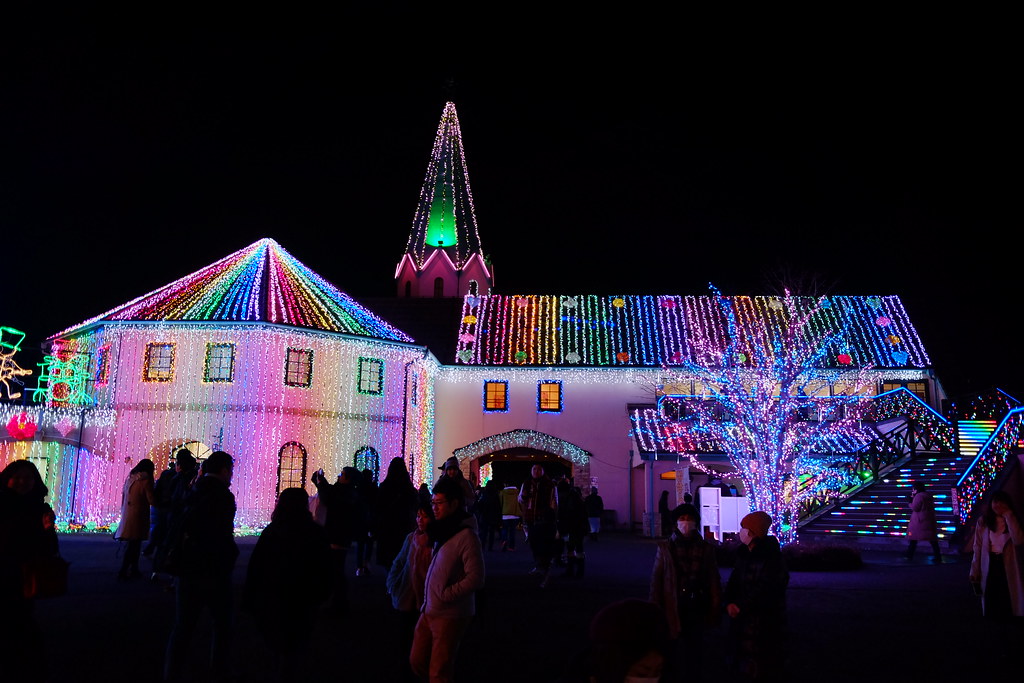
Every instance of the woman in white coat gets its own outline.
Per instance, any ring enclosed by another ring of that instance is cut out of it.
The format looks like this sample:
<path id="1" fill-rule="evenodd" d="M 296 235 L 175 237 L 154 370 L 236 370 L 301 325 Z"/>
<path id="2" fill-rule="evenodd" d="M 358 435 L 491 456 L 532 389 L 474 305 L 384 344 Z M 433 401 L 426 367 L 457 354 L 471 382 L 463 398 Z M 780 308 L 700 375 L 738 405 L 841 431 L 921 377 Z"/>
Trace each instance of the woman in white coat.
<path id="1" fill-rule="evenodd" d="M 995 618 L 1019 617 L 1024 616 L 1024 582 L 1018 557 L 1018 546 L 1024 543 L 1024 534 L 1013 511 L 1011 498 L 1003 490 L 993 494 L 989 508 L 978 521 L 974 538 L 970 580 L 974 584 L 980 586 L 983 613 L 986 617 Z"/>

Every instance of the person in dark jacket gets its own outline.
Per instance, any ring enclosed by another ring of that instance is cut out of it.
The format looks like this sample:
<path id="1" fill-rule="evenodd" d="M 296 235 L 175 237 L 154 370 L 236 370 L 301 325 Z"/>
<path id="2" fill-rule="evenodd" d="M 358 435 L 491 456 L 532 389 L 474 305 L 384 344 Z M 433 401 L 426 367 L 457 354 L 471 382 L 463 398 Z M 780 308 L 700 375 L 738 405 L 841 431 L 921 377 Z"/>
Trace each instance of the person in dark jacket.
<path id="1" fill-rule="evenodd" d="M 389 464 L 387 474 L 377 490 L 371 530 L 377 546 L 377 564 L 390 569 L 395 558 L 409 533 L 414 530 L 418 498 L 416 489 L 413 485 L 404 460 L 396 456 Z"/>
<path id="2" fill-rule="evenodd" d="M 327 610 L 337 615 L 346 614 L 349 610 L 348 583 L 345 571 L 346 557 L 356 534 L 356 524 L 358 512 L 356 501 L 356 483 L 361 474 L 353 467 L 344 467 L 333 485 L 327 482 L 322 471 L 315 472 L 311 479 L 316 487 L 321 505 L 326 507 L 325 529 L 332 557 L 331 564 L 332 583 L 326 605 Z"/>
<path id="3" fill-rule="evenodd" d="M 144 557 L 152 557 L 163 541 L 167 534 L 170 511 L 170 496 L 174 478 L 177 474 L 174 461 L 169 461 L 167 467 L 157 479 L 154 488 L 154 502 L 151 508 L 151 519 L 149 540 L 142 552 Z"/>
<path id="4" fill-rule="evenodd" d="M 574 487 L 566 480 L 562 480 L 556 487 L 558 514 L 557 528 L 559 535 L 565 540 L 566 562 L 565 576 L 571 578 L 583 578 L 585 567 L 584 539 L 588 532 L 588 525 L 584 500 L 581 492 L 578 487 Z"/>
<path id="5" fill-rule="evenodd" d="M 249 560 L 242 601 L 243 609 L 253 615 L 266 645 L 276 656 L 275 680 L 280 682 L 304 679 L 302 666 L 304 650 L 312 632 L 316 609 L 324 596 L 330 579 L 330 553 L 325 529 L 313 521 L 308 502 L 309 496 L 303 488 L 287 488 L 280 493 L 270 524 L 262 531 Z"/>
<path id="6" fill-rule="evenodd" d="M 764 511 L 756 511 L 745 516 L 741 521 L 740 539 L 742 544 L 737 552 L 736 563 L 725 588 L 724 601 L 729 619 L 729 641 L 732 664 L 738 674 L 751 681 L 782 681 L 786 630 L 785 592 L 790 578 L 777 538 L 768 534 L 773 519 Z"/>
<path id="7" fill-rule="evenodd" d="M 604 512 L 604 505 L 602 497 L 598 493 L 597 487 L 591 487 L 589 495 L 585 497 L 584 501 L 589 524 L 590 538 L 596 541 L 601 529 L 601 518 Z"/>
<path id="8" fill-rule="evenodd" d="M 175 475 L 171 481 L 167 494 L 166 531 L 154 552 L 154 579 L 157 573 L 163 573 L 170 569 L 166 566 L 171 549 L 181 537 L 182 525 L 185 507 L 193 486 L 200 474 L 196 459 L 188 449 L 183 448 L 178 450 L 175 456 Z"/>
<path id="9" fill-rule="evenodd" d="M 5 680 L 30 682 L 47 680 L 45 644 L 49 641 L 43 636 L 33 615 L 33 600 L 25 597 L 23 589 L 23 565 L 31 559 L 58 555 L 58 540 L 54 525 L 54 512 L 44 500 L 48 491 L 35 465 L 27 460 L 14 460 L 0 474 L 0 638 L 9 654 L 0 668 Z"/>
<path id="10" fill-rule="evenodd" d="M 230 455 L 217 450 L 203 462 L 202 475 L 192 488 L 182 515 L 181 531 L 182 535 L 180 568 L 176 583 L 176 614 L 166 653 L 164 676 L 167 681 L 179 681 L 194 631 L 203 609 L 209 609 L 213 624 L 210 670 L 214 677 L 224 678 L 229 675 L 229 655 L 231 643 L 232 588 L 231 576 L 239 551 L 234 539 L 235 498 L 230 489 L 233 472 L 233 461 Z"/>
<path id="11" fill-rule="evenodd" d="M 700 533 L 699 512 L 695 506 L 685 503 L 674 509 L 675 528 L 667 540 L 658 542 L 651 580 L 650 600 L 662 608 L 669 626 L 670 637 L 674 640 L 671 680 L 700 681 L 703 666 L 704 632 L 720 623 L 721 585 L 715 547 L 704 539 Z"/>
<path id="12" fill-rule="evenodd" d="M 491 478 L 481 491 L 477 504 L 476 512 L 479 528 L 479 534 L 483 548 L 487 551 L 493 551 L 495 539 L 500 532 L 502 520 L 501 498 L 500 500 L 501 487 L 497 480 Z"/>

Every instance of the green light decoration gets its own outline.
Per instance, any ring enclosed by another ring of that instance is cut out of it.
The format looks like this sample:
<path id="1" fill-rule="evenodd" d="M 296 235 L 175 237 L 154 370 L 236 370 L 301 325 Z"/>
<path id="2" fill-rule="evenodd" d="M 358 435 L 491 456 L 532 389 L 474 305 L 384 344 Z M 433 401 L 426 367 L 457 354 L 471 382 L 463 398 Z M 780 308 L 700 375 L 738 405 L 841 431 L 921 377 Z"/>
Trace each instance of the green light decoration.
<path id="1" fill-rule="evenodd" d="M 50 404 L 91 405 L 95 402 L 87 391 L 87 382 L 89 378 L 89 356 L 81 353 L 74 353 L 65 360 L 53 355 L 44 356 L 43 362 L 38 364 L 40 368 L 39 383 L 33 392 L 32 401 L 37 402 L 45 402 Z"/>
<path id="2" fill-rule="evenodd" d="M 455 224 L 455 219 L 450 201 L 445 190 L 444 182 L 439 178 L 432 203 L 430 207 L 425 240 L 428 246 L 449 247 L 457 245 L 457 232 Z"/>
<path id="3" fill-rule="evenodd" d="M 13 360 L 14 355 L 21 350 L 20 346 L 26 336 L 25 332 L 6 326 L 0 328 L 0 381 L 8 398 L 14 400 L 23 396 L 19 388 L 12 388 L 12 384 L 23 387 L 24 383 L 17 378 L 31 375 L 33 371 L 22 368 Z"/>

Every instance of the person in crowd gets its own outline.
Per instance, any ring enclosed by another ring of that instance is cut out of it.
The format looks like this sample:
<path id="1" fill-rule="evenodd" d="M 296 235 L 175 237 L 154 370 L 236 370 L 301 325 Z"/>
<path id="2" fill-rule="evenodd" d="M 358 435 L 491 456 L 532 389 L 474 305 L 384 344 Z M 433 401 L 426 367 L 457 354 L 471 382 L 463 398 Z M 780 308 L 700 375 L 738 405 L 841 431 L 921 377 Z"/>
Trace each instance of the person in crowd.
<path id="1" fill-rule="evenodd" d="M 783 680 L 786 634 L 786 591 L 789 580 L 789 573 L 777 538 L 768 534 L 773 519 L 764 511 L 755 511 L 741 519 L 740 542 L 735 565 L 725 588 L 723 601 L 730 621 L 728 637 L 732 667 L 745 680 L 762 682 Z"/>
<path id="2" fill-rule="evenodd" d="M 415 528 L 415 518 L 418 500 L 416 489 L 412 483 L 404 459 L 396 457 L 389 464 L 387 473 L 377 490 L 374 511 L 372 516 L 373 524 L 371 531 L 376 542 L 377 556 L 377 564 L 390 570 L 394 560 L 408 534 Z"/>
<path id="3" fill-rule="evenodd" d="M 433 555 L 425 577 L 424 600 L 420 616 L 415 627 L 410 656 L 410 665 L 414 673 L 422 679 L 436 683 L 453 682 L 459 644 L 475 613 L 475 593 L 483 587 L 485 579 L 484 559 L 473 515 L 466 512 L 462 497 L 464 489 L 453 478 L 437 482 L 433 490 L 432 507 L 436 520 L 428 526 L 428 534 L 433 550 Z"/>
<path id="4" fill-rule="evenodd" d="M 175 475 L 169 487 L 167 517 L 167 531 L 154 552 L 154 577 L 168 569 L 167 565 L 168 557 L 174 541 L 181 538 L 181 527 L 187 500 L 200 473 L 197 461 L 193 454 L 187 448 L 181 448 L 175 455 Z"/>
<path id="5" fill-rule="evenodd" d="M 527 541 L 531 548 L 535 564 L 530 574 L 541 575 L 541 588 L 548 586 L 554 551 L 557 519 L 557 510 L 554 484 L 546 474 L 542 465 L 536 463 L 531 469 L 531 478 L 525 481 L 520 490 L 519 501 L 523 511 L 523 517 L 527 532 Z"/>
<path id="6" fill-rule="evenodd" d="M 442 472 L 442 476 L 438 478 L 438 482 L 446 478 L 451 479 L 457 482 L 463 492 L 464 507 L 466 512 L 474 513 L 476 504 L 476 492 L 470 481 L 465 477 L 460 468 L 458 460 L 455 456 L 451 456 L 439 468 Z"/>
<path id="7" fill-rule="evenodd" d="M 148 558 L 152 557 L 163 541 L 167 533 L 170 510 L 170 494 L 176 472 L 174 461 L 169 460 L 166 468 L 157 479 L 154 485 L 154 502 L 150 508 L 150 533 L 148 542 L 142 551 L 142 555 Z"/>
<path id="8" fill-rule="evenodd" d="M 973 553 L 969 577 L 981 598 L 983 615 L 989 618 L 1006 620 L 1011 618 L 1024 616 L 1024 579 L 1019 558 L 1019 548 L 1024 542 L 1024 537 L 1010 497 L 1005 491 L 997 491 L 992 497 L 988 507 L 977 523 L 973 539 Z"/>
<path id="9" fill-rule="evenodd" d="M 126 542 L 121 567 L 117 577 L 120 582 L 141 577 L 139 562 L 143 541 L 149 538 L 150 522 L 150 508 L 155 502 L 154 484 L 153 477 L 155 469 L 154 463 L 149 459 L 142 459 L 131 471 L 123 486 L 120 517 L 120 521 L 114 535 L 114 539 Z"/>
<path id="10" fill-rule="evenodd" d="M 374 539 L 372 534 L 373 516 L 378 488 L 372 470 L 366 468 L 359 473 L 356 485 L 356 505 L 357 509 L 356 524 L 356 576 L 369 576 L 371 572 L 370 566 L 374 545 Z"/>
<path id="11" fill-rule="evenodd" d="M 430 485 L 426 482 L 422 482 L 417 491 L 418 497 L 418 505 L 430 505 L 432 495 Z"/>
<path id="12" fill-rule="evenodd" d="M 910 505 L 911 513 L 908 528 L 909 543 L 905 558 L 908 562 L 913 559 L 918 542 L 923 540 L 929 542 L 933 551 L 932 560 L 937 563 L 942 563 L 941 554 L 937 538 L 937 524 L 933 497 L 923 482 L 914 482 Z"/>
<path id="13" fill-rule="evenodd" d="M 558 535 L 564 540 L 565 548 L 565 576 L 571 578 L 583 578 L 585 569 L 584 540 L 588 531 L 588 525 L 584 501 L 580 489 L 571 485 L 568 480 L 563 479 L 556 487 L 557 507 L 558 511 L 557 524 Z"/>
<path id="14" fill-rule="evenodd" d="M 631 598 L 608 604 L 596 613 L 589 624 L 587 646 L 570 658 L 558 683 L 658 683 L 671 680 L 669 627 L 662 608 L 652 602 Z"/>
<path id="15" fill-rule="evenodd" d="M 317 494 L 321 505 L 326 507 L 325 528 L 331 553 L 331 566 L 332 584 L 326 606 L 327 611 L 338 616 L 348 614 L 350 607 L 348 592 L 348 582 L 345 570 L 346 558 L 356 533 L 355 521 L 358 514 L 355 485 L 360 475 L 359 471 L 352 467 L 344 467 L 333 485 L 327 482 L 322 470 L 315 472 L 311 478 L 317 490 Z"/>
<path id="16" fill-rule="evenodd" d="M 495 539 L 500 533 L 502 523 L 501 496 L 500 498 L 501 487 L 498 481 L 492 478 L 487 483 L 481 491 L 476 508 L 476 513 L 482 546 L 487 551 L 493 551 Z"/>
<path id="17" fill-rule="evenodd" d="M 305 680 L 303 669 L 304 653 L 312 631 L 317 608 L 325 595 L 330 581 L 330 553 L 325 529 L 314 521 L 309 510 L 308 494 L 303 488 L 292 487 L 281 491 L 269 525 L 261 532 L 249 560 L 242 598 L 242 608 L 254 617 L 265 644 L 275 657 L 275 682 Z"/>
<path id="18" fill-rule="evenodd" d="M 590 492 L 584 500 L 589 527 L 589 535 L 590 539 L 596 541 L 601 530 L 601 518 L 604 512 L 604 505 L 603 500 L 599 494 L 597 487 L 591 487 Z"/>
<path id="19" fill-rule="evenodd" d="M 650 584 L 650 600 L 663 609 L 669 626 L 670 637 L 675 641 L 672 670 L 679 674 L 686 672 L 685 680 L 696 683 L 701 679 L 705 630 L 718 624 L 720 616 L 721 598 L 721 584 L 715 548 L 701 536 L 698 510 L 691 504 L 683 504 L 674 509 L 675 527 L 667 540 L 658 543 Z"/>
<path id="20" fill-rule="evenodd" d="M 658 516 L 660 523 L 660 536 L 667 537 L 670 535 L 674 526 L 674 521 L 672 518 L 672 508 L 669 502 L 669 492 L 666 490 L 660 494 L 658 505 Z"/>
<path id="21" fill-rule="evenodd" d="M 522 508 L 518 500 L 519 492 L 518 488 L 512 485 L 508 485 L 501 490 L 500 494 L 502 521 L 500 540 L 502 552 L 515 551 L 517 531 L 523 516 Z"/>
<path id="22" fill-rule="evenodd" d="M 164 672 L 165 681 L 180 681 L 194 631 L 204 608 L 210 612 L 213 624 L 209 668 L 214 678 L 226 679 L 230 674 L 229 657 L 232 635 L 232 593 L 231 576 L 239 551 L 234 539 L 235 498 L 230 489 L 233 473 L 233 459 L 227 452 L 215 451 L 202 464 L 202 475 L 193 486 L 183 512 L 181 530 L 183 537 L 181 564 L 176 581 L 176 605 L 175 620 L 167 648 Z"/>
<path id="23" fill-rule="evenodd" d="M 0 640 L 9 653 L 0 669 L 0 676 L 7 680 L 27 683 L 47 680 L 46 647 L 47 642 L 34 616 L 34 600 L 25 597 L 23 567 L 36 559 L 55 556 L 59 551 L 53 511 L 45 501 L 48 491 L 35 465 L 30 460 L 15 460 L 6 466 L 0 474 Z"/>
<path id="24" fill-rule="evenodd" d="M 423 604 L 426 573 L 432 557 L 432 549 L 427 531 L 429 525 L 435 519 L 430 505 L 419 505 L 415 517 L 415 529 L 407 535 L 401 548 L 395 557 L 386 580 L 386 587 L 392 601 L 392 605 L 399 615 L 399 650 L 405 659 L 406 673 L 405 678 L 409 681 L 415 680 L 406 655 L 411 652 L 414 629 Z"/>

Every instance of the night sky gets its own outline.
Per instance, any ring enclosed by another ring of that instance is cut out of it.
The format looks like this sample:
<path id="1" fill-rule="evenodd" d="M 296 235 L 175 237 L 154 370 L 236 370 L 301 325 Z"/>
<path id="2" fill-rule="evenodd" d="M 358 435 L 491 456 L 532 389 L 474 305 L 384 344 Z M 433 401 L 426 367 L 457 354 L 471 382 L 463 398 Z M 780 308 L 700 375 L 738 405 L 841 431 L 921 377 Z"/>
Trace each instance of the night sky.
<path id="1" fill-rule="evenodd" d="M 726 294 L 774 294 L 782 281 L 816 293 L 901 296 L 947 390 L 953 396 L 990 389 L 1024 390 L 1015 338 L 1019 330 L 1018 246 L 1019 116 L 1010 104 L 1017 81 L 995 38 L 976 36 L 969 44 L 943 33 L 924 41 L 903 33 L 870 40 L 817 39 L 812 46 L 742 43 L 670 46 L 662 55 L 593 44 L 542 59 L 531 51 L 516 59 L 414 45 L 401 55 L 393 46 L 355 47 L 331 25 L 265 26 L 259 31 L 189 28 L 128 32 L 82 18 L 26 28 L 4 44 L 0 94 L 0 233 L 4 242 L 0 324 L 28 331 L 26 345 L 183 276 L 263 237 L 273 237 L 300 260 L 355 298 L 393 294 L 395 266 L 403 253 L 443 103 L 450 97 L 458 107 L 483 248 L 493 259 L 498 293 L 705 294 L 711 282 Z"/>

